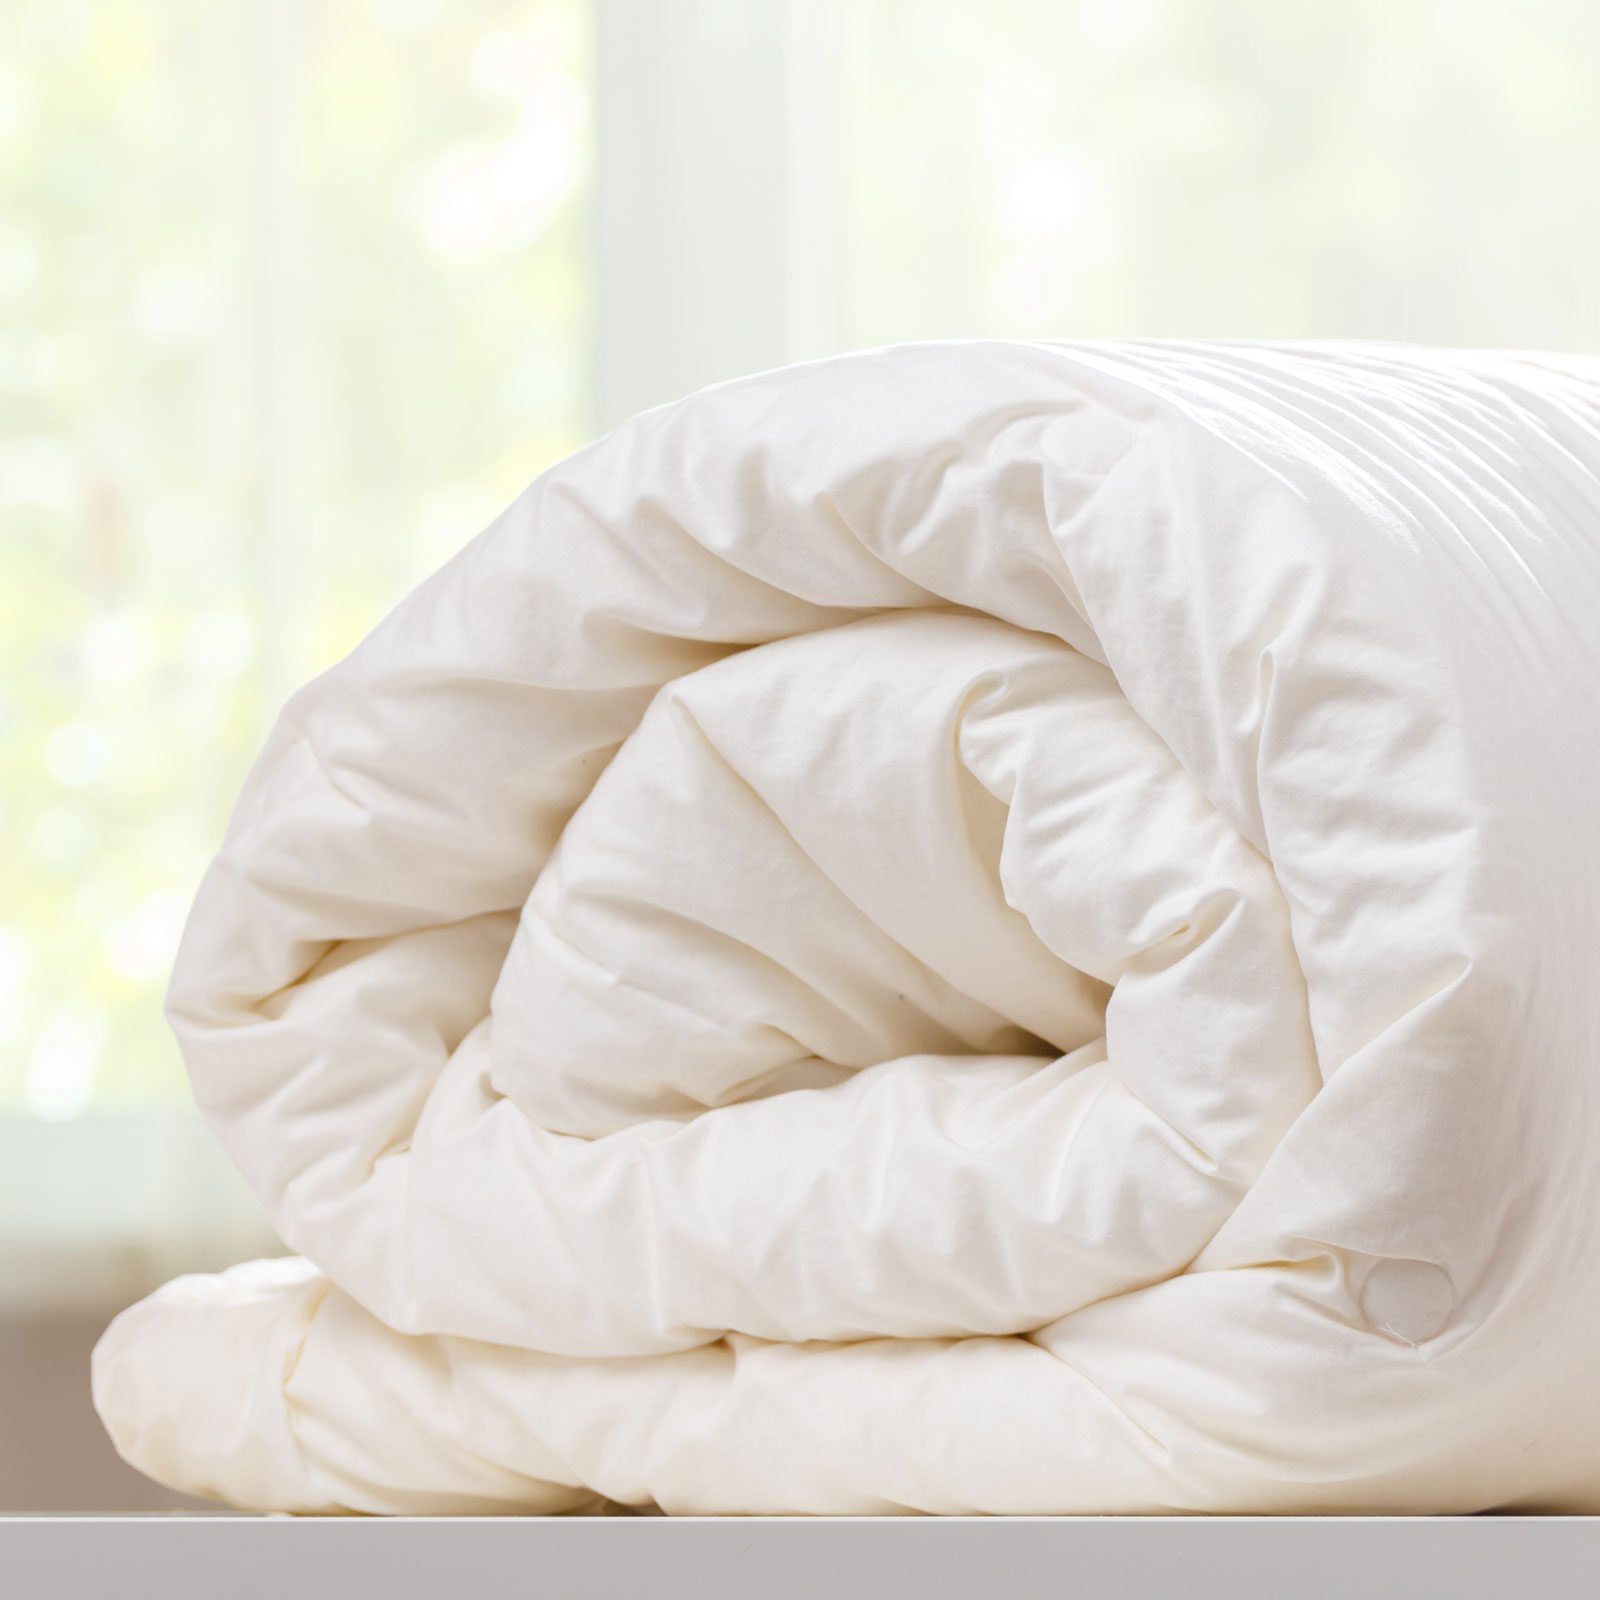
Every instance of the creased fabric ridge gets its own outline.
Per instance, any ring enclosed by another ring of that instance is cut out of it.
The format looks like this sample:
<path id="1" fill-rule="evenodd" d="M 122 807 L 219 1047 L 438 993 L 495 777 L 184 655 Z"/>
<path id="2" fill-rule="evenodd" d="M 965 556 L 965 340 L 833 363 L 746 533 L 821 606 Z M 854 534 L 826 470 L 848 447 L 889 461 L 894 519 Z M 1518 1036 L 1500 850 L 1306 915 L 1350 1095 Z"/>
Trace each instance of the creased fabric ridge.
<path id="1" fill-rule="evenodd" d="M 127 1459 L 168 1484 L 266 1510 L 579 1511 L 603 1499 L 682 1512 L 1470 1511 L 1495 1506 L 1600 1509 L 1590 1329 L 1598 1313 L 1595 914 L 1599 899 L 1600 362 L 1355 344 L 1125 342 L 903 346 L 759 375 L 645 414 L 551 471 L 281 714 L 195 902 L 168 997 L 198 1103 L 296 1256 L 170 1285 L 118 1318 L 95 1353 L 95 1404 Z"/>

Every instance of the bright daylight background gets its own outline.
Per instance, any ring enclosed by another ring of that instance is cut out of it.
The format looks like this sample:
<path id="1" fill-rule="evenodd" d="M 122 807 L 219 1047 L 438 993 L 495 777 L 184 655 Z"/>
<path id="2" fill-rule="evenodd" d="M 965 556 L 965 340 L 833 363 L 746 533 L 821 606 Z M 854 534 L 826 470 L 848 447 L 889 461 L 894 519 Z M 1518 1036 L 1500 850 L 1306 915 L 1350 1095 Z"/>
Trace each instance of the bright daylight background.
<path id="1" fill-rule="evenodd" d="M 455 0 L 7 0 L 0 17 L 0 1307 L 96 1319 L 164 1272 L 264 1248 L 253 1210 L 196 1128 L 159 1000 L 188 900 L 274 709 L 294 685 L 331 662 L 536 473 L 633 409 L 742 371 L 889 340 L 974 335 L 1337 335 L 1600 350 L 1600 7 L 1591 0 Z"/>

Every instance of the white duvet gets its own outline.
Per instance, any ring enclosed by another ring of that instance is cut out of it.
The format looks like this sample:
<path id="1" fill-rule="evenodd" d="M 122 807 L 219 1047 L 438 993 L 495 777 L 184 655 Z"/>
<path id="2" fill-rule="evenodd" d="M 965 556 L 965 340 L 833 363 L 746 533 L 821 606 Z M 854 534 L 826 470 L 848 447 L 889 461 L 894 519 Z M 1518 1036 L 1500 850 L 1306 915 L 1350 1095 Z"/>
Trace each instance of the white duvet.
<path id="1" fill-rule="evenodd" d="M 1600 362 L 1401 347 L 1130 343 L 909 346 L 761 375 L 646 414 L 553 470 L 283 713 L 197 899 L 169 997 L 200 1105 L 297 1257 L 174 1282 L 116 1321 L 95 1354 L 95 1400 L 121 1452 L 155 1478 L 247 1507 L 381 1512 L 578 1509 L 600 1498 L 693 1513 L 1469 1510 L 1504 1505 L 1600 1509 L 1600 722 Z"/>

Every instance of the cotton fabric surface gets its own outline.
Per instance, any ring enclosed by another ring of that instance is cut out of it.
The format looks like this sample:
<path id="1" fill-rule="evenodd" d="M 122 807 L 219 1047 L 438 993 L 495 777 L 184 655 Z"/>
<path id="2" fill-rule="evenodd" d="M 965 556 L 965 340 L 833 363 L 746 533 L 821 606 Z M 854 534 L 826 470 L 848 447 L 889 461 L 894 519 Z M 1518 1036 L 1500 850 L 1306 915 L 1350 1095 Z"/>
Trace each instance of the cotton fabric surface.
<path id="1" fill-rule="evenodd" d="M 257 1509 L 395 1512 L 564 1511 L 608 1500 L 694 1513 L 1600 1510 L 1600 1254 L 1600 934 L 1600 362 L 1369 344 L 944 343 L 887 349 L 730 382 L 643 415 L 552 470 L 280 715 L 193 908 L 168 999 L 200 1107 L 295 1255 L 174 1282 L 116 1320 L 95 1354 L 94 1400 L 122 1454 L 162 1482 Z"/>

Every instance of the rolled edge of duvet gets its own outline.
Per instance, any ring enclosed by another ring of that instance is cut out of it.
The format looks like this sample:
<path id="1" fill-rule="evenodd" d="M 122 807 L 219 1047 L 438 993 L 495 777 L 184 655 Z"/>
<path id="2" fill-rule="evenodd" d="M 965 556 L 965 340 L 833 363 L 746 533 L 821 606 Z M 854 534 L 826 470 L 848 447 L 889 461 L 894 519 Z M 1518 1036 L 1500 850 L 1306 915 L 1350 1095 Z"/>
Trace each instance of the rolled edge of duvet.
<path id="1" fill-rule="evenodd" d="M 118 1321 L 96 1357 L 96 1402 L 123 1454 L 165 1481 L 251 1506 L 300 1509 L 573 1509 L 597 1496 L 684 1511 L 1458 1510 L 1598 1500 L 1586 1329 L 1596 1309 L 1591 908 L 1600 882 L 1592 705 L 1600 382 L 1592 362 L 1398 347 L 982 343 L 905 347 L 758 376 L 647 414 L 552 471 L 285 712 L 250 777 L 187 928 L 169 1001 L 200 1105 L 303 1264 L 178 1281 Z"/>

